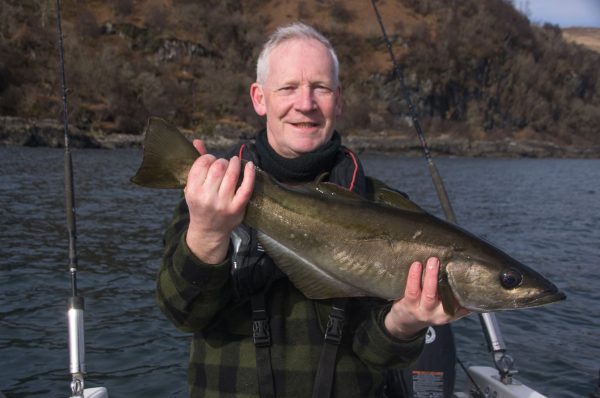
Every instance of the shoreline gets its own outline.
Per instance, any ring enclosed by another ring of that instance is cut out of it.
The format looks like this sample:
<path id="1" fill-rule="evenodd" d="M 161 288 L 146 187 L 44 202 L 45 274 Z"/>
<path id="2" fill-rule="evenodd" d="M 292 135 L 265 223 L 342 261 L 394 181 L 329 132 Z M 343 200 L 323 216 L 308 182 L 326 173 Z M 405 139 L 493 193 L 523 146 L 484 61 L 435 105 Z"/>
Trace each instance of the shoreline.
<path id="1" fill-rule="evenodd" d="M 497 158 L 503 157 L 516 158 L 582 158 L 591 159 L 600 158 L 600 146 L 567 146 L 546 142 L 529 140 L 525 141 L 516 141 L 508 138 L 494 141 L 476 141 L 465 139 L 458 139 L 446 136 L 428 138 L 428 145 L 432 154 L 436 156 L 484 157 Z M 52 119 L 33 120 L 24 118 L 0 116 L 0 147 L 21 146 L 63 148 L 64 136 L 64 128 L 62 124 Z M 387 135 L 372 132 L 368 134 L 343 135 L 344 145 L 356 152 L 374 152 L 398 154 L 405 156 L 423 156 L 423 151 L 417 138 L 403 135 Z M 97 131 L 85 131 L 69 126 L 70 146 L 77 148 L 117 149 L 124 148 L 141 148 L 143 135 L 113 133 Z M 225 150 L 240 140 L 253 136 L 253 131 L 222 126 L 216 128 L 213 134 L 196 136 L 204 140 L 207 147 L 217 151 Z M 190 139 L 195 135 L 190 131 L 183 131 Z"/>

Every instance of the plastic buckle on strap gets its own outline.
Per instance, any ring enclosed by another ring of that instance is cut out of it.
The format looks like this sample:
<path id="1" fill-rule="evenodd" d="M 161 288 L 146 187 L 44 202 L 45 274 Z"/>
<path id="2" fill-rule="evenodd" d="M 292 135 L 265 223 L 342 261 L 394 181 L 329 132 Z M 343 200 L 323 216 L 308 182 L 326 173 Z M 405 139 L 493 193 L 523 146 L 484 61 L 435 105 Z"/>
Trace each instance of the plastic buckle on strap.
<path id="1" fill-rule="evenodd" d="M 326 330 L 325 335 L 325 341 L 338 345 L 340 344 L 342 337 L 343 324 L 344 322 L 343 311 L 341 316 L 336 314 L 331 314 L 328 321 Z"/>
<path id="2" fill-rule="evenodd" d="M 253 341 L 255 346 L 262 347 L 270 346 L 271 342 L 269 327 L 267 320 L 253 320 Z"/>

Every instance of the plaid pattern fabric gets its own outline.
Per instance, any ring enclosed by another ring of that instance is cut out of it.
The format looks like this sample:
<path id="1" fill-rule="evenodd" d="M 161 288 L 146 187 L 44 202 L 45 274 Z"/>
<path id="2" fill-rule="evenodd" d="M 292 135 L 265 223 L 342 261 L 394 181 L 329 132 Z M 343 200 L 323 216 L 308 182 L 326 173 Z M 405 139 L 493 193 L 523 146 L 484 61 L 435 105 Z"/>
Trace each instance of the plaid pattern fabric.
<path id="1" fill-rule="evenodd" d="M 165 233 L 165 251 L 157 282 L 157 301 L 164 314 L 181 330 L 193 333 L 188 378 L 190 397 L 259 397 L 258 389 L 255 350 L 252 338 L 251 309 L 249 299 L 235 299 L 231 282 L 229 259 L 218 265 L 205 265 L 191 253 L 185 242 L 185 235 L 189 219 L 186 203 L 182 200 L 175 211 L 174 219 Z M 272 338 L 271 355 L 277 397 L 310 397 L 323 343 L 324 330 L 331 306 L 331 300 L 308 300 L 286 279 L 280 279 L 273 284 L 267 295 L 267 310 L 269 314 Z M 383 319 L 389 308 L 389 304 L 380 300 L 362 298 L 349 300 L 342 342 L 339 348 L 332 397 L 372 397 L 381 395 L 383 382 L 382 370 L 391 367 L 404 367 L 417 358 L 424 344 L 424 333 L 408 341 L 395 339 L 384 330 Z"/>

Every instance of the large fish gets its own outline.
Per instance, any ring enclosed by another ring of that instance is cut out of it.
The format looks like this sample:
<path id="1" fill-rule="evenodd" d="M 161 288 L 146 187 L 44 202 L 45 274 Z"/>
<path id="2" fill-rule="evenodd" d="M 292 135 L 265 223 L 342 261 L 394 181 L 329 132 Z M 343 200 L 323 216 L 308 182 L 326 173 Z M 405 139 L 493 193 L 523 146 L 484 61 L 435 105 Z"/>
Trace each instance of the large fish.
<path id="1" fill-rule="evenodd" d="M 446 312 L 453 313 L 457 304 L 472 311 L 485 312 L 538 306 L 564 299 L 565 295 L 552 283 L 538 273 L 487 242 L 456 226 L 431 215 L 409 200 L 375 180 L 377 201 L 369 201 L 332 183 L 320 182 L 291 186 L 279 183 L 263 171 L 257 169 L 254 191 L 247 207 L 244 222 L 257 230 L 261 244 L 295 286 L 308 297 L 316 299 L 343 297 L 371 296 L 392 300 L 403 297 L 409 266 L 414 260 L 425 262 L 428 257 L 437 256 L 441 263 L 438 290 Z M 160 119 L 151 118 L 145 132 L 143 161 L 132 181 L 138 185 L 157 188 L 184 188 L 190 167 L 199 154 L 187 139 L 175 128 Z"/>

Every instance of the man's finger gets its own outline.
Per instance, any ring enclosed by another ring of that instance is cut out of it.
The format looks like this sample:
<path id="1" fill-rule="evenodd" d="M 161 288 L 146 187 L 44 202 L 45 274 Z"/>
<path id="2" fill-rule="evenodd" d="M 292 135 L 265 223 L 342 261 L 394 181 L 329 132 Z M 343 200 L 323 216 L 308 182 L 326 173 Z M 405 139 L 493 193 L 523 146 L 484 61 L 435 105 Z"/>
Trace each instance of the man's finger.
<path id="1" fill-rule="evenodd" d="M 254 186 L 255 177 L 255 173 L 256 173 L 254 164 L 252 162 L 248 162 L 245 167 L 244 174 L 242 182 L 240 186 L 236 192 L 235 196 L 232 202 L 236 206 L 244 206 L 249 200 L 252 194 Z"/>
<path id="2" fill-rule="evenodd" d="M 229 161 L 219 189 L 219 196 L 224 200 L 231 201 L 235 193 L 235 191 L 240 174 L 241 170 L 241 162 L 237 156 L 233 156 Z"/>
<path id="3" fill-rule="evenodd" d="M 409 270 L 405 292 L 404 298 L 410 302 L 414 302 L 418 300 L 421 293 L 421 284 L 422 264 L 419 262 L 414 262 L 411 266 Z"/>
<path id="4" fill-rule="evenodd" d="M 193 145 L 200 154 L 203 155 L 207 154 L 207 151 L 205 146 L 202 140 L 198 139 L 194 139 L 192 143 L 193 143 Z"/>
<path id="5" fill-rule="evenodd" d="M 188 175 L 187 184 L 185 190 L 187 194 L 188 186 L 193 189 L 199 187 L 203 185 L 207 175 L 209 169 L 212 164 L 216 159 L 213 155 L 204 155 L 197 159 L 191 169 Z"/>
<path id="6" fill-rule="evenodd" d="M 210 166 L 203 185 L 203 191 L 207 193 L 207 195 L 212 195 L 217 196 L 225 174 L 228 167 L 228 160 L 220 158 L 214 161 Z"/>
<path id="7" fill-rule="evenodd" d="M 436 257 L 432 257 L 427 260 L 426 265 L 425 274 L 423 282 L 423 286 L 421 298 L 421 303 L 424 308 L 429 310 L 435 307 L 438 303 L 437 287 L 438 283 L 439 261 Z"/>

